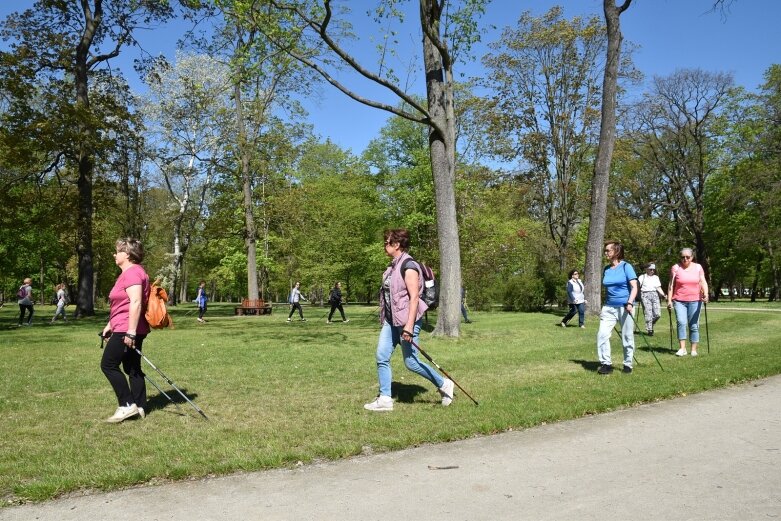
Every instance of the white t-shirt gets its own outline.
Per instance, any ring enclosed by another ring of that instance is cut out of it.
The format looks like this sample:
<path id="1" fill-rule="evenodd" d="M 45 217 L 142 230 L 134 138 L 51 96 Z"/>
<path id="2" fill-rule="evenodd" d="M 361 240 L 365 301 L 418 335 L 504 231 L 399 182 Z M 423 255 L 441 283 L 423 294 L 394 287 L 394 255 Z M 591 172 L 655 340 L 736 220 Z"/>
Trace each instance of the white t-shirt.
<path id="1" fill-rule="evenodd" d="M 638 279 L 640 286 L 640 292 L 656 292 L 658 288 L 662 287 L 660 279 L 657 275 L 652 275 L 642 274 Z"/>

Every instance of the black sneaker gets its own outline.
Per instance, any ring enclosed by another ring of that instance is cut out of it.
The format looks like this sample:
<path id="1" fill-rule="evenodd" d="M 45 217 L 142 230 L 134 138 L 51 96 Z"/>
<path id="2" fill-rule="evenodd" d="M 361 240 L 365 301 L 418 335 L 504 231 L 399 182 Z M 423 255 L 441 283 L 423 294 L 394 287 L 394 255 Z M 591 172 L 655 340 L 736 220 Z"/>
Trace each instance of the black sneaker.
<path id="1" fill-rule="evenodd" d="M 602 364 L 601 364 L 597 371 L 599 374 L 604 375 L 608 375 L 612 373 L 613 369 L 612 365 Z"/>
<path id="2" fill-rule="evenodd" d="M 632 373 L 633 369 L 632 367 L 625 365 L 624 364 L 622 371 L 622 373 L 628 374 Z"/>
<path id="3" fill-rule="evenodd" d="M 652 337 L 653 335 L 654 337 L 654 332 L 655 331 L 651 330 L 647 332 L 647 335 Z"/>

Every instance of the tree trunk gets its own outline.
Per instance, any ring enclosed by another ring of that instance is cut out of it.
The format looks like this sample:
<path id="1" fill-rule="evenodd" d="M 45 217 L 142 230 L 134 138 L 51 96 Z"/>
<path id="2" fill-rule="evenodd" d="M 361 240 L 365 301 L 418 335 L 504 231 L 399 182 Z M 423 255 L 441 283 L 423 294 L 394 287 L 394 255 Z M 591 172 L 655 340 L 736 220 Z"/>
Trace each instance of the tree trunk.
<path id="1" fill-rule="evenodd" d="M 238 80 L 234 86 L 234 98 L 236 109 L 237 131 L 243 189 L 243 201 L 245 220 L 244 240 L 247 257 L 247 298 L 254 300 L 259 298 L 258 289 L 256 247 L 256 227 L 253 214 L 252 189 L 249 152 L 243 114 L 241 87 Z"/>
<path id="2" fill-rule="evenodd" d="M 620 29 L 620 14 L 629 7 L 631 0 L 626 0 L 621 7 L 615 6 L 615 0 L 603 0 L 608 39 L 607 56 L 603 80 L 600 134 L 597 156 L 593 175 L 590 220 L 587 244 L 585 271 L 586 277 L 585 292 L 589 313 L 595 315 L 599 313 L 601 308 L 601 274 L 603 246 L 605 235 L 609 177 L 616 137 L 616 103 L 617 81 L 622 37 Z"/>
<path id="3" fill-rule="evenodd" d="M 102 0 L 96 0 L 94 14 L 90 11 L 87 2 L 82 2 L 85 24 L 81 39 L 76 49 L 75 62 L 76 111 L 79 117 L 78 178 L 77 252 L 78 256 L 78 292 L 76 300 L 76 308 L 74 313 L 76 317 L 94 316 L 93 281 L 92 208 L 92 178 L 93 174 L 92 143 L 93 135 L 88 116 L 90 108 L 88 92 L 88 68 L 89 50 L 102 18 Z"/>
<path id="4" fill-rule="evenodd" d="M 452 78 L 451 71 L 444 66 L 442 54 L 427 34 L 439 35 L 440 8 L 435 1 L 425 0 L 421 2 L 421 22 L 424 28 L 423 47 L 428 108 L 433 124 L 429 131 L 429 144 L 435 193 L 440 260 L 440 302 L 437 323 L 433 334 L 455 337 L 460 335 L 460 299 L 461 277 L 460 245 L 456 212 L 455 189 L 455 126 L 452 87 L 446 80 Z"/>

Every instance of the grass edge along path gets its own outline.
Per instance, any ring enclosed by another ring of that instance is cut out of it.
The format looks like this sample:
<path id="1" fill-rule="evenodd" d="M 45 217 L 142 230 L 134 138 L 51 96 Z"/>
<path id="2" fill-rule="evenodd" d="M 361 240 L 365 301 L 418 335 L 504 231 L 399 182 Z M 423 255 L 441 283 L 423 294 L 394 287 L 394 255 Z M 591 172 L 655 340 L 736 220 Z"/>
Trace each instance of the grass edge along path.
<path id="1" fill-rule="evenodd" d="M 149 385 L 149 417 L 113 425 L 103 422 L 117 406 L 112 391 L 99 368 L 100 352 L 97 333 L 105 322 L 105 316 L 65 323 L 47 324 L 54 308 L 37 306 L 34 326 L 17 328 L 14 309 L 0 308 L 0 494 L 1 505 L 51 499 L 65 494 L 280 467 L 468 438 L 559 421 L 730 385 L 781 373 L 781 313 L 730 311 L 709 304 L 711 355 L 707 355 L 703 337 L 700 357 L 675 358 L 669 347 L 667 316 L 657 324 L 657 335 L 647 340 L 665 368 L 660 370 L 641 337 L 636 337 L 638 365 L 633 374 L 596 375 L 596 319 L 588 318 L 586 329 L 558 327 L 562 313 L 473 313 L 474 324 L 463 325 L 461 339 L 443 339 L 421 334 L 421 346 L 480 402 L 479 408 L 460 393 L 449 408 L 439 406 L 439 394 L 430 384 L 403 368 L 399 353 L 393 359 L 395 410 L 390 413 L 371 413 L 361 407 L 377 394 L 374 355 L 379 324 L 371 307 L 348 306 L 349 323 L 325 324 L 325 308 L 305 307 L 306 322 L 287 323 L 284 307 L 265 317 L 234 317 L 232 306 L 216 304 L 209 309 L 207 324 L 198 324 L 188 304 L 173 310 L 176 329 L 151 333 L 145 345 L 144 353 L 205 411 L 211 421 L 205 421 L 184 402 L 179 410 Z M 174 398 L 175 394 L 150 367 L 146 373 Z M 613 335 L 613 365 L 620 369 L 621 350 Z"/>

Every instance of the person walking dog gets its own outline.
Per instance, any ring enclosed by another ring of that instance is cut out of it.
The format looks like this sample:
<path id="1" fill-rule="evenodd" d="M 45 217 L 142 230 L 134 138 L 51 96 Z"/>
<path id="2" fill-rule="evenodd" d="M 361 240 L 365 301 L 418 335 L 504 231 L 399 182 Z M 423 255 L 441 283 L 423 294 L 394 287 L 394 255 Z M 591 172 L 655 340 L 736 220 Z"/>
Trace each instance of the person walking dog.
<path id="1" fill-rule="evenodd" d="M 578 270 L 572 270 L 569 275 L 569 279 L 566 286 L 568 301 L 570 308 L 568 313 L 561 322 L 561 327 L 567 327 L 568 322 L 573 318 L 576 313 L 579 315 L 579 328 L 585 328 L 585 306 L 587 302 L 584 293 L 584 284 L 579 278 L 579 274 Z"/>
<path id="2" fill-rule="evenodd" d="M 431 382 L 440 392 L 442 406 L 449 406 L 454 398 L 454 384 L 452 380 L 443 377 L 431 367 L 420 361 L 417 350 L 413 344 L 417 344 L 423 315 L 428 307 L 421 298 L 424 283 L 420 266 L 408 253 L 410 243 L 409 232 L 405 229 L 389 229 L 384 232 L 384 244 L 385 252 L 391 259 L 391 263 L 383 274 L 380 295 L 380 320 L 381 326 L 376 353 L 376 360 L 379 384 L 379 394 L 375 400 L 364 405 L 365 409 L 377 412 L 392 411 L 394 404 L 391 394 L 392 374 L 390 360 L 396 346 L 401 345 L 403 357 L 406 368 Z"/>
<path id="3" fill-rule="evenodd" d="M 610 375 L 612 371 L 610 338 L 616 323 L 620 324 L 621 338 L 624 352 L 623 373 L 632 373 L 633 369 L 634 339 L 634 318 L 629 316 L 633 313 L 635 299 L 637 295 L 637 276 L 632 266 L 624 260 L 624 249 L 622 243 L 615 241 L 606 242 L 604 253 L 609 263 L 603 270 L 603 277 L 602 282 L 605 288 L 606 298 L 600 314 L 600 324 L 597 337 L 597 352 L 600 365 L 597 372 L 602 375 Z"/>
<path id="4" fill-rule="evenodd" d="M 109 322 L 102 331 L 102 338 L 110 337 L 102 355 L 101 369 L 113 388 L 119 405 L 114 414 L 106 420 L 110 423 L 118 423 L 137 415 L 144 417 L 147 399 L 144 377 L 141 367 L 141 351 L 144 339 L 151 329 L 144 315 L 145 304 L 149 299 L 151 289 L 148 275 L 141 264 L 144 257 L 144 250 L 141 242 L 133 238 L 126 238 L 116 241 L 115 262 L 121 272 L 109 294 L 110 308 Z M 128 378 L 119 370 L 121 364 Z"/>
<path id="5" fill-rule="evenodd" d="M 692 357 L 698 356 L 699 332 L 699 320 L 702 304 L 708 302 L 708 286 L 702 266 L 694 261 L 694 254 L 692 248 L 683 248 L 680 253 L 680 262 L 672 266 L 667 299 L 667 307 L 674 310 L 676 317 L 679 348 L 675 356 L 687 356 L 686 346 L 687 328 Z"/>
<path id="6" fill-rule="evenodd" d="M 642 274 L 638 279 L 641 301 L 643 305 L 644 315 L 646 326 L 646 331 L 649 336 L 653 336 L 655 323 L 660 319 L 661 315 L 660 298 L 666 298 L 661 282 L 656 272 L 656 268 L 655 263 L 649 263 L 646 269 L 646 273 Z"/>

